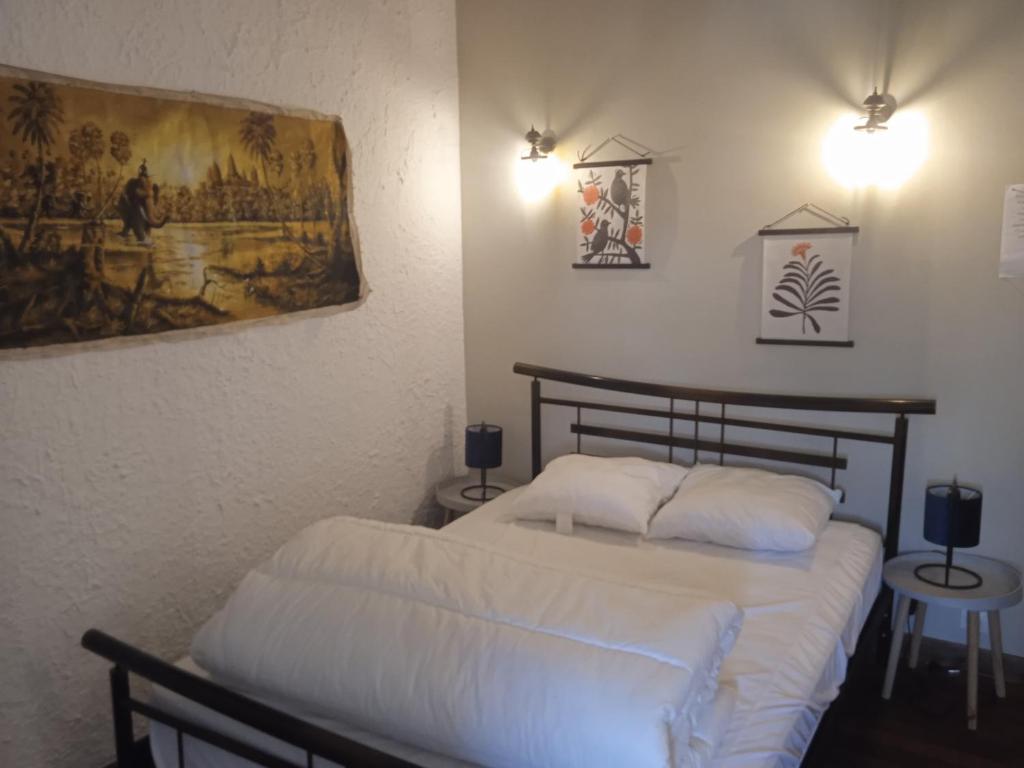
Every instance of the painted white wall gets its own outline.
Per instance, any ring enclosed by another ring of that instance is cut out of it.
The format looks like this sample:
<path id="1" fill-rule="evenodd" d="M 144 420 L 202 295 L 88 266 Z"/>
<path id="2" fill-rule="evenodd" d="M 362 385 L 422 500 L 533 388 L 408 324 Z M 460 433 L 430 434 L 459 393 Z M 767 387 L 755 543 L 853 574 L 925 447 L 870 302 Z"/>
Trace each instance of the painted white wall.
<path id="1" fill-rule="evenodd" d="M 976 551 L 1024 565 L 1021 484 L 1024 455 L 1024 340 L 1024 285 L 996 279 L 1003 185 L 1024 180 L 1024 104 L 1019 97 L 1024 60 L 1024 5 L 1017 0 L 850 2 L 846 0 L 645 0 L 638 2 L 526 0 L 512 4 L 464 2 L 458 5 L 467 379 L 470 416 L 505 426 L 507 471 L 526 478 L 529 471 L 528 381 L 511 373 L 515 360 L 612 376 L 764 391 L 935 396 L 939 415 L 911 419 L 902 547 L 921 548 L 924 488 L 928 479 L 958 477 L 984 486 L 983 538 Z M 661 152 L 649 174 L 647 247 L 651 271 L 572 271 L 578 210 L 572 180 L 540 204 L 526 205 L 516 193 L 515 171 L 530 123 L 559 134 L 558 155 L 571 164 L 578 150 L 620 132 Z M 759 228 L 808 200 L 849 217 L 862 227 L 854 257 L 851 318 L 854 349 L 757 347 L 761 274 Z M 896 191 L 847 191 L 827 175 L 820 156 L 821 140 L 835 120 L 858 106 L 875 82 L 887 84 L 904 109 L 920 111 L 930 124 L 930 155 L 918 174 Z M 889 456 L 886 450 L 850 445 L 851 471 L 840 478 L 851 492 L 846 512 L 880 523 L 884 520 Z M 1024 611 L 1019 606 L 1003 616 L 1006 649 L 1024 654 Z M 930 611 L 928 633 L 963 640 L 958 614 Z M 571 447 L 566 424 L 553 411 L 545 439 L 548 456 Z"/>
<path id="2" fill-rule="evenodd" d="M 343 313 L 298 315 L 279 323 L 248 325 L 186 340 L 164 337 L 119 348 L 75 346 L 55 355 L 0 360 L 0 765 L 55 768 L 103 765 L 112 758 L 105 664 L 77 647 L 82 630 L 95 625 L 170 659 L 184 653 L 193 631 L 220 604 L 245 571 L 308 522 L 339 512 L 407 522 L 422 508 L 436 481 L 451 474 L 465 420 L 455 11 L 451 0 L 400 2 L 317 0 L 289 4 L 267 0 L 106 0 L 0 0 L 0 58 L 8 64 L 96 80 L 243 97 L 341 115 L 352 146 L 356 222 L 371 293 L 363 307 Z"/>

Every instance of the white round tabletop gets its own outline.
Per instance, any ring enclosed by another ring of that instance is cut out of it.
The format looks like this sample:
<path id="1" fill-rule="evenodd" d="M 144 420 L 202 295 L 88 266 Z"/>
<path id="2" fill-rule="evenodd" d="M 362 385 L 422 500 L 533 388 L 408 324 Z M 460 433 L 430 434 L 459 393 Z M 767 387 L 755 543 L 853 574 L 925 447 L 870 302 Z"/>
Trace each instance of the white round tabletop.
<path id="1" fill-rule="evenodd" d="M 446 509 L 459 514 L 470 512 L 481 506 L 484 502 L 479 500 L 467 499 L 462 494 L 462 490 L 468 486 L 477 485 L 480 481 L 479 473 L 471 475 L 466 475 L 449 480 L 437 486 L 435 496 L 437 503 Z M 505 491 L 511 490 L 519 486 L 519 484 L 488 473 L 488 485 L 496 486 Z M 479 493 L 479 489 L 474 489 L 474 492 Z"/>
<path id="2" fill-rule="evenodd" d="M 1019 603 L 1022 598 L 1021 573 L 1010 564 L 982 556 L 954 553 L 953 565 L 964 567 L 976 572 L 984 580 L 980 586 L 968 589 L 953 589 L 931 584 L 920 579 L 914 573 L 915 568 L 923 564 L 945 564 L 945 553 L 938 551 L 905 553 L 885 563 L 883 574 L 885 582 L 896 592 L 924 603 L 972 611 L 996 611 Z M 957 584 L 959 579 L 969 578 L 953 571 L 950 580 L 952 584 Z M 941 574 L 941 569 L 932 569 L 929 575 Z"/>

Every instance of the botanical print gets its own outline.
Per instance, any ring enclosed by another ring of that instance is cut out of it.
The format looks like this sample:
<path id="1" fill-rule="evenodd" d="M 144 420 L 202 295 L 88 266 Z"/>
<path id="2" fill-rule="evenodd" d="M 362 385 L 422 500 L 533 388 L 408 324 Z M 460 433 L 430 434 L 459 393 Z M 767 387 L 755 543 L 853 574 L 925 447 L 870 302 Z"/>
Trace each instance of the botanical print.
<path id="1" fill-rule="evenodd" d="M 770 309 L 769 314 L 776 318 L 801 317 L 801 334 L 806 334 L 808 319 L 814 334 L 820 334 L 822 329 L 814 314 L 824 312 L 835 312 L 839 310 L 840 298 L 834 294 L 840 290 L 839 281 L 834 269 L 822 269 L 823 263 L 819 253 L 808 258 L 807 253 L 814 245 L 810 242 L 800 242 L 792 247 L 791 252 L 795 258 L 783 265 L 783 276 L 775 286 L 772 296 L 778 308 Z"/>
<path id="2" fill-rule="evenodd" d="M 578 171 L 578 192 L 581 202 L 578 226 L 581 239 L 577 248 L 577 263 L 594 266 L 641 265 L 647 263 L 643 253 L 646 165 L 629 162 L 617 163 L 581 163 L 574 166 Z"/>
<path id="3" fill-rule="evenodd" d="M 848 341 L 848 293 L 849 271 L 852 251 L 852 234 L 825 234 L 812 237 L 790 237 L 766 236 L 764 242 L 764 289 L 762 315 L 762 337 L 768 339 L 783 339 L 817 341 Z"/>
<path id="4" fill-rule="evenodd" d="M 356 301 L 364 293 L 349 218 L 349 174 L 346 139 L 338 119 L 289 115 L 245 105 L 223 106 L 208 99 L 146 95 L 98 86 L 73 84 L 2 70 L 0 74 L 0 347 L 34 346 L 158 332 L 268 316 Z"/>

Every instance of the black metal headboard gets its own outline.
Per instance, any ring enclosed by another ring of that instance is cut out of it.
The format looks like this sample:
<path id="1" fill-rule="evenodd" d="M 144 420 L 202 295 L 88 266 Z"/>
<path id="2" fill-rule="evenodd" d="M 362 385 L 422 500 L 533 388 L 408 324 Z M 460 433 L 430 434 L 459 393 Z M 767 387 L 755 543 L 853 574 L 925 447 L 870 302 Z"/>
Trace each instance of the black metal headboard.
<path id="1" fill-rule="evenodd" d="M 541 432 L 541 405 L 553 405 L 576 409 L 576 420 L 570 428 L 577 439 L 577 452 L 583 435 L 665 446 L 668 450 L 668 460 L 673 461 L 676 448 L 692 449 L 695 462 L 700 452 L 717 453 L 722 464 L 726 455 L 739 456 L 831 469 L 831 485 L 835 487 L 836 471 L 847 468 L 847 459 L 837 453 L 840 440 L 892 445 L 892 455 L 884 551 L 887 560 L 899 552 L 899 533 L 908 429 L 908 414 L 930 415 L 936 413 L 936 400 L 923 398 L 816 396 L 744 392 L 639 382 L 578 373 L 516 362 L 513 369 L 516 373 L 532 377 L 531 396 L 532 473 L 535 477 L 542 469 Z M 892 434 L 854 430 L 832 426 L 814 426 L 726 416 L 727 406 L 742 406 L 816 412 L 895 414 L 895 424 Z M 541 393 L 541 380 L 554 381 L 594 389 L 662 398 L 668 401 L 667 409 L 603 403 L 571 398 L 544 397 Z M 726 440 L 726 427 L 823 437 L 831 440 L 831 451 L 827 453 L 746 444 Z M 582 418 L 583 411 L 599 411 L 667 419 L 668 433 L 662 433 L 584 424 Z M 692 435 L 677 435 L 676 421 L 693 422 Z M 676 405 L 680 401 L 693 403 L 693 412 L 677 412 Z M 701 405 L 716 404 L 718 414 L 701 415 Z M 716 435 L 702 436 L 701 425 L 717 426 Z"/>

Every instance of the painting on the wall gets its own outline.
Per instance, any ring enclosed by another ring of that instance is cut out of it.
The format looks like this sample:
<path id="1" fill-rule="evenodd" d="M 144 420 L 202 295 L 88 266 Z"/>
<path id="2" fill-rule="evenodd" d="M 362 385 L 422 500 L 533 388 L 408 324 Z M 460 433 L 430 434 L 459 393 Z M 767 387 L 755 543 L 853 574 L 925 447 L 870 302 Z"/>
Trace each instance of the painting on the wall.
<path id="1" fill-rule="evenodd" d="M 801 230 L 763 230 L 763 274 L 760 343 L 782 343 L 833 346 L 853 346 L 849 337 L 849 300 L 854 231 L 832 231 L 822 228 Z"/>
<path id="2" fill-rule="evenodd" d="M 593 162 L 582 162 L 575 164 L 579 210 L 576 235 L 577 241 L 575 268 L 649 268 L 645 247 L 645 233 L 646 173 L 651 159 Z"/>
<path id="3" fill-rule="evenodd" d="M 0 67 L 0 348 L 38 346 L 185 329 L 353 303 L 365 295 L 350 212 L 350 167 L 346 137 L 337 118 L 226 99 L 97 85 Z"/>

